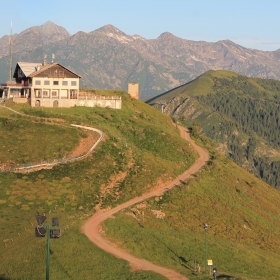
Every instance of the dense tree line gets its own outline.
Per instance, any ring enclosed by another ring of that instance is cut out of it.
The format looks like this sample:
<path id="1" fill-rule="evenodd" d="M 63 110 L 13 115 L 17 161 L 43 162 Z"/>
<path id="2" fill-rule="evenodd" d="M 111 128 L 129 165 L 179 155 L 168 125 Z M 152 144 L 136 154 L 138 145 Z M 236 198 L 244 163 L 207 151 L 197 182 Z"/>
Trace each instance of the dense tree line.
<path id="1" fill-rule="evenodd" d="M 257 79 L 248 79 L 247 77 L 239 76 L 230 79 L 213 77 L 213 84 L 212 91 L 206 95 L 197 96 L 196 99 L 202 104 L 211 110 L 219 113 L 222 120 L 219 124 L 215 124 L 210 128 L 204 128 L 206 135 L 217 142 L 228 142 L 229 156 L 238 164 L 247 168 L 251 172 L 273 186 L 280 186 L 280 179 L 277 174 L 280 172 L 280 161 L 272 162 L 267 158 L 261 157 L 255 154 L 255 150 L 259 139 L 263 139 L 272 147 L 279 149 L 280 143 L 280 130 L 279 123 L 280 115 L 279 111 L 280 101 L 280 81 Z M 244 140 L 243 134 L 249 139 Z"/>
<path id="2" fill-rule="evenodd" d="M 252 98 L 253 97 L 241 97 L 234 93 L 226 96 L 220 93 L 214 94 L 216 95 L 210 94 L 206 96 L 201 96 L 197 97 L 199 101 L 205 105 L 212 106 L 214 110 L 218 112 L 222 115 L 235 121 L 238 128 L 242 131 L 247 134 L 254 132 L 260 137 L 266 139 L 272 146 L 277 147 L 280 145 L 280 137 L 279 120 L 280 116 L 279 111 L 279 106 L 271 101 L 267 100 L 266 101 Z"/>

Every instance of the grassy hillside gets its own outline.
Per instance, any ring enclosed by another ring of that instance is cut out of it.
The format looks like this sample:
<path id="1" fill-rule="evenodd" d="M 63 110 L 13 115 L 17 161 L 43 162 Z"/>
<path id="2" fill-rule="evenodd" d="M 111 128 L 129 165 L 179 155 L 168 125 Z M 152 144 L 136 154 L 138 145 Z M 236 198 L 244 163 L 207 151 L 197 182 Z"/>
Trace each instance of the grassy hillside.
<path id="1" fill-rule="evenodd" d="M 208 71 L 197 79 L 187 84 L 170 91 L 156 98 L 149 100 L 148 103 L 159 109 L 164 108 L 164 112 L 186 125 L 191 126 L 196 123 L 201 126 L 203 133 L 215 141 L 220 151 L 232 158 L 238 164 L 276 188 L 280 187 L 280 176 L 278 176 L 280 169 L 280 154 L 279 143 L 280 135 L 279 126 L 280 82 L 275 80 L 266 80 L 258 78 L 250 78 L 228 71 Z"/>
<path id="2" fill-rule="evenodd" d="M 198 262 L 201 268 L 201 272 L 204 270 L 205 259 L 212 259 L 214 267 L 218 267 L 218 279 L 237 279 L 241 280 L 272 279 L 279 279 L 280 270 L 279 266 L 280 248 L 280 220 L 279 216 L 280 198 L 280 192 L 259 180 L 210 147 L 205 139 L 204 143 L 211 151 L 212 159 L 204 169 L 187 182 L 167 192 L 161 197 L 157 197 L 119 213 L 115 219 L 110 219 L 105 222 L 106 232 L 110 239 L 137 256 L 176 270 L 192 279 L 214 279 L 200 272 L 195 272 L 194 259 Z M 157 218 L 155 210 L 165 215 L 163 219 Z M 203 226 L 205 222 L 209 226 L 206 235 Z"/>
<path id="3" fill-rule="evenodd" d="M 165 279 L 161 276 L 147 271 L 132 271 L 127 263 L 108 254 L 95 247 L 81 232 L 81 226 L 97 209 L 111 207 L 142 193 L 162 182 L 167 181 L 184 171 L 194 162 L 196 154 L 186 142 L 181 139 L 170 118 L 142 102 L 130 98 L 125 92 L 102 92 L 109 95 L 121 95 L 123 100 L 123 110 L 113 110 L 106 108 L 32 108 L 22 105 L 9 104 L 9 106 L 31 117 L 19 117 L 0 108 L 1 117 L 16 124 L 17 128 L 8 131 L 0 130 L 1 137 L 5 137 L 8 132 L 11 139 L 16 138 L 20 131 L 24 131 L 26 127 L 19 125 L 22 121 L 30 123 L 29 137 L 34 140 L 43 123 L 44 131 L 39 133 L 48 132 L 49 141 L 41 141 L 39 145 L 33 145 L 34 153 L 42 157 L 37 150 L 48 151 L 49 144 L 73 139 L 78 142 L 85 137 L 83 131 L 69 128 L 70 123 L 82 124 L 95 127 L 105 132 L 106 136 L 93 153 L 84 160 L 54 167 L 50 170 L 43 170 L 24 174 L 16 173 L 0 173 L 0 238 L 2 245 L 0 252 L 0 279 L 44 279 L 46 238 L 34 238 L 35 213 L 46 214 L 50 224 L 52 217 L 58 217 L 62 230 L 61 239 L 51 240 L 51 279 L 92 279 L 93 275 L 97 279 Z M 280 250 L 279 209 L 280 193 L 245 171 L 217 152 L 204 137 L 200 142 L 211 152 L 211 160 L 205 168 L 186 183 L 167 192 L 161 197 L 151 199 L 144 203 L 121 213 L 106 222 L 106 234 L 120 245 L 137 255 L 176 270 L 192 279 L 213 279 L 209 276 L 193 272 L 195 258 L 204 270 L 205 251 L 207 247 L 207 258 L 212 259 L 219 272 L 219 278 L 250 280 L 257 279 L 278 279 L 280 274 L 279 263 Z M 157 219 L 152 209 L 165 214 L 164 219 Z M 206 237 L 206 245 L 203 223 L 209 223 L 209 228 Z M 9 153 L 7 149 L 2 149 L 3 158 Z"/>
<path id="4" fill-rule="evenodd" d="M 0 131 L 1 129 L 0 138 L 0 164 L 3 164 L 5 168 L 12 168 L 19 165 L 28 164 L 45 160 L 46 161 L 66 157 L 78 145 L 80 138 L 89 136 L 86 133 L 78 129 L 71 128 L 66 124 L 60 124 L 53 121 L 47 121 L 44 119 L 31 119 L 28 117 L 22 116 L 3 108 L 0 108 Z"/>
<path id="5" fill-rule="evenodd" d="M 93 275 L 98 279 L 165 279 L 151 272 L 131 272 L 128 264 L 103 252 L 90 243 L 80 230 L 84 221 L 98 209 L 111 207 L 142 193 L 162 182 L 175 177 L 189 167 L 195 161 L 196 153 L 181 138 L 177 129 L 168 117 L 140 101 L 132 99 L 124 92 L 112 91 L 103 94 L 122 96 L 123 110 L 114 110 L 106 108 L 89 108 L 77 107 L 69 109 L 61 108 L 32 108 L 25 105 L 6 104 L 14 109 L 36 118 L 19 117 L 0 107 L 0 116 L 3 120 L 0 135 L 5 144 L 27 136 L 30 141 L 23 149 L 31 149 L 35 160 L 42 157 L 57 157 L 56 150 L 49 152 L 48 148 L 58 142 L 67 144 L 72 143 L 69 147 L 69 152 L 78 141 L 85 136 L 82 131 L 68 128 L 70 123 L 82 124 L 95 127 L 105 132 L 105 138 L 91 155 L 84 160 L 56 166 L 51 169 L 22 174 L 18 173 L 0 173 L 0 239 L 2 243 L 0 253 L 0 279 L 44 279 L 46 238 L 35 238 L 34 231 L 36 222 L 35 213 L 46 214 L 50 224 L 52 217 L 59 217 L 62 233 L 61 239 L 51 241 L 51 279 L 92 279 Z M 9 157 L 15 162 L 20 162 L 23 151 L 18 150 L 12 158 L 8 149 L 1 149 L 2 160 Z M 6 123 L 13 123 L 14 128 L 9 130 Z M 41 141 L 37 138 L 41 135 Z M 48 141 L 43 140 L 47 137 Z"/>

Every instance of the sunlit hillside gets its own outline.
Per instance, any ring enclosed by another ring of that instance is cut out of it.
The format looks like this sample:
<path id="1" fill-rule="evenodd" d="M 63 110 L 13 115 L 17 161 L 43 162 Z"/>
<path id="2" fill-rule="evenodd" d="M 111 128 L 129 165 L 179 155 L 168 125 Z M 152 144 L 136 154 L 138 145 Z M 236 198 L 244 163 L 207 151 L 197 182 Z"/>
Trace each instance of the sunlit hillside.
<path id="1" fill-rule="evenodd" d="M 189 83 L 181 86 L 147 101 L 151 105 L 169 115 L 179 122 L 188 126 L 199 125 L 205 135 L 213 140 L 216 144 L 218 149 L 229 157 L 233 159 L 236 163 L 274 187 L 279 188 L 280 184 L 280 176 L 278 176 L 280 168 L 280 137 L 279 124 L 280 116 L 279 112 L 280 98 L 280 81 L 267 79 L 251 78 L 229 71 L 208 71 L 196 79 Z"/>

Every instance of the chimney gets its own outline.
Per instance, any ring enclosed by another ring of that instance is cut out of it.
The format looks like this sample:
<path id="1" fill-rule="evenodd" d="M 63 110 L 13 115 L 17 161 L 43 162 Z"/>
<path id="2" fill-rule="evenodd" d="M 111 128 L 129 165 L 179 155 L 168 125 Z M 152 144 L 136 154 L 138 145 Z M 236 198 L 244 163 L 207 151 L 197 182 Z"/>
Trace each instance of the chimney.
<path id="1" fill-rule="evenodd" d="M 44 55 L 43 67 L 44 66 L 48 65 L 47 64 L 47 60 L 45 59 L 47 59 L 47 55 Z"/>

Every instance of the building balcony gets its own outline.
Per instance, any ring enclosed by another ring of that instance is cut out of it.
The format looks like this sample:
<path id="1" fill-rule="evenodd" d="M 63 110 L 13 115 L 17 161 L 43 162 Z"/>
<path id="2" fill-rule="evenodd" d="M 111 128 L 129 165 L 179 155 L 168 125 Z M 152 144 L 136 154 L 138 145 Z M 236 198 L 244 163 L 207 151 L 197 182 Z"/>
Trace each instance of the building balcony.
<path id="1" fill-rule="evenodd" d="M 4 87 L 14 87 L 27 88 L 32 87 L 32 84 L 31 83 L 27 84 L 18 83 L 12 82 L 8 82 L 4 83 L 1 83 L 1 86 Z"/>

